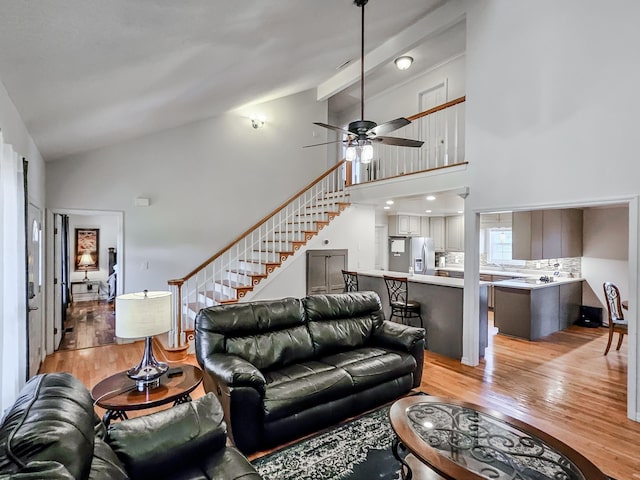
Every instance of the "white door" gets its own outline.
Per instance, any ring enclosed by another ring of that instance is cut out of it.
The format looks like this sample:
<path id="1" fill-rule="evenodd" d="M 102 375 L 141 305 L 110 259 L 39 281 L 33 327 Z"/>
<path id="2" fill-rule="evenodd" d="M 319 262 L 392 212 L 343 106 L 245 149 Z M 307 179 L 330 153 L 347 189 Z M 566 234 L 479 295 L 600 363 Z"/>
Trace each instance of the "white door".
<path id="1" fill-rule="evenodd" d="M 446 134 L 446 123 L 445 118 L 446 114 L 446 110 L 429 115 L 422 121 L 420 131 L 420 137 L 425 143 L 421 149 L 422 160 L 424 168 L 433 168 L 445 165 L 446 160 L 445 155 L 445 145 L 447 141 Z M 423 112 L 442 104 L 447 101 L 447 80 L 424 91 L 419 94 L 419 111 Z"/>
<path id="2" fill-rule="evenodd" d="M 42 360 L 43 346 L 43 314 L 42 289 L 43 281 L 42 256 L 42 217 L 40 209 L 29 203 L 28 216 L 28 223 L 29 227 L 27 240 L 28 260 L 27 286 L 29 313 L 27 328 L 28 332 L 29 378 L 37 374 Z"/>
<path id="3" fill-rule="evenodd" d="M 63 323 L 62 308 L 62 290 L 64 287 L 62 271 L 62 215 L 54 214 L 54 246 L 53 250 L 54 260 L 54 305 L 53 309 L 54 331 L 54 350 L 58 349 L 62 336 Z"/>

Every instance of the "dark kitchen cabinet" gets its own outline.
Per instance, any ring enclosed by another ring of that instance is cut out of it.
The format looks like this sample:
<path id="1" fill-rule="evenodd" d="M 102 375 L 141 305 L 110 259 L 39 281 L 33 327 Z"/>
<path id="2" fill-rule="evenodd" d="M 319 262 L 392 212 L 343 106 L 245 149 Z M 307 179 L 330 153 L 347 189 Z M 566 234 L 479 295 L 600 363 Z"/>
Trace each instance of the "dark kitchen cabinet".
<path id="1" fill-rule="evenodd" d="M 533 211 L 513 212 L 512 221 L 512 255 L 513 259 L 530 260 L 536 260 L 558 258 L 577 257 L 582 256 L 582 238 L 583 224 L 582 209 L 551 209 Z"/>
<path id="2" fill-rule="evenodd" d="M 344 289 L 344 283 L 341 270 L 347 269 L 347 262 L 348 250 L 344 249 L 334 250 L 311 250 L 307 251 L 307 295 L 331 293 L 341 293 Z"/>

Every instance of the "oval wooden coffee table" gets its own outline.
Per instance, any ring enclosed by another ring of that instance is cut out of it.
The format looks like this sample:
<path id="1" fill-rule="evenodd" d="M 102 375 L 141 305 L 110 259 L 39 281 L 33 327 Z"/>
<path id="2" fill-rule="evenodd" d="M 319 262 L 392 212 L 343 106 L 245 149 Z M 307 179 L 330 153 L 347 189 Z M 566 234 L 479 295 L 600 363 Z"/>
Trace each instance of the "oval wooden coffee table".
<path id="1" fill-rule="evenodd" d="M 400 457 L 398 449 L 408 450 L 421 462 L 447 479 L 515 479 L 608 480 L 607 476 L 581 454 L 559 440 L 525 423 L 495 411 L 471 404 L 448 399 L 419 395 L 404 398 L 393 404 L 389 414 L 392 427 L 397 436 L 392 445 L 394 455 L 402 465 L 402 477 L 406 480 L 411 479 L 413 473 L 405 460 Z"/>
<path id="2" fill-rule="evenodd" d="M 191 401 L 190 393 L 202 382 L 202 370 L 195 366 L 187 364 L 173 365 L 183 370 L 181 375 L 170 377 L 166 373 L 160 377 L 160 384 L 155 387 L 147 387 L 142 391 L 138 391 L 135 382 L 126 375 L 126 371 L 120 372 L 101 381 L 92 388 L 91 394 L 95 404 L 107 410 L 103 417 L 103 422 L 108 426 L 111 420 L 120 419 L 127 419 L 127 411 L 137 410 L 155 407 L 174 402 L 174 405 Z"/>

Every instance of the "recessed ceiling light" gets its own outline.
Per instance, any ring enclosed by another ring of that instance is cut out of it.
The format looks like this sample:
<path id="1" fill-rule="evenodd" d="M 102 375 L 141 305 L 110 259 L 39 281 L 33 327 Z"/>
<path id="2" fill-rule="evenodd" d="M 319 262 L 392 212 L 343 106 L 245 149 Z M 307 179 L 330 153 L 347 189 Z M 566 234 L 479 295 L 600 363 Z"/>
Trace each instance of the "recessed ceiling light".
<path id="1" fill-rule="evenodd" d="M 394 201 L 392 200 L 387 200 L 386 203 L 388 205 L 393 205 L 394 203 Z"/>
<path id="2" fill-rule="evenodd" d="M 383 208 L 384 210 L 388 210 L 391 208 L 388 206 L 384 206 Z"/>
<path id="3" fill-rule="evenodd" d="M 412 65 L 413 59 L 412 57 L 408 56 L 402 56 L 395 59 L 394 62 L 396 66 L 399 70 L 406 70 Z"/>
<path id="4" fill-rule="evenodd" d="M 425 210 L 425 213 L 432 213 L 432 210 Z"/>
<path id="5" fill-rule="evenodd" d="M 433 201 L 437 198 L 433 195 L 430 195 L 426 197 L 426 200 L 431 201 Z"/>
<path id="6" fill-rule="evenodd" d="M 457 213 L 460 214 L 464 213 L 464 211 L 462 210 L 458 210 Z"/>

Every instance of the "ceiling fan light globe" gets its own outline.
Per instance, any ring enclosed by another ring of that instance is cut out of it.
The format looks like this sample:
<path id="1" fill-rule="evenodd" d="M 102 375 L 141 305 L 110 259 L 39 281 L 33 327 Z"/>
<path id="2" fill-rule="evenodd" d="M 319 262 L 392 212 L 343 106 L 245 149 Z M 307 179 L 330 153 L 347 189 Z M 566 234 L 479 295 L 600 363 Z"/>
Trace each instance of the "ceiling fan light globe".
<path id="1" fill-rule="evenodd" d="M 371 144 L 366 144 L 362 147 L 361 156 L 361 163 L 366 164 L 371 163 L 373 156 L 373 148 Z"/>
<path id="2" fill-rule="evenodd" d="M 356 147 L 350 145 L 350 146 L 347 147 L 345 154 L 345 159 L 350 162 L 356 159 Z"/>

